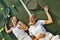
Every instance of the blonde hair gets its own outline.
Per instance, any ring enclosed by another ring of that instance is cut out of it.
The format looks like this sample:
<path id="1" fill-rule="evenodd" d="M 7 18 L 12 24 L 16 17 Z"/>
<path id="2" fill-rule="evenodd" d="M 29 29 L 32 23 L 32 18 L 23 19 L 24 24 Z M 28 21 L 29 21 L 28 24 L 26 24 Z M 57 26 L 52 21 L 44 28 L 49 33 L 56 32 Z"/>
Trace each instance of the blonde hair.
<path id="1" fill-rule="evenodd" d="M 37 19 L 37 18 L 35 14 L 31 14 L 30 18 L 31 16 L 33 19 Z M 33 25 L 35 24 L 33 24 L 29 22 L 29 26 Z"/>
<path id="2" fill-rule="evenodd" d="M 33 18 L 37 18 L 35 14 L 31 14 L 32 19 Z"/>

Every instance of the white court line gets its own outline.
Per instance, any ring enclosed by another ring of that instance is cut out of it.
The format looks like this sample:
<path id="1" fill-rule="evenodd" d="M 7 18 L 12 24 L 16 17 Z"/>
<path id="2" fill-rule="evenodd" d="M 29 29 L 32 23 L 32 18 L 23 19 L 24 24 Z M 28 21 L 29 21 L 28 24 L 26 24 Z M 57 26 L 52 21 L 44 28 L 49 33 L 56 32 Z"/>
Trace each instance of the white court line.
<path id="1" fill-rule="evenodd" d="M 30 17 L 31 15 L 31 13 L 30 12 L 22 0 L 20 0 L 20 1 L 27 12 Z"/>

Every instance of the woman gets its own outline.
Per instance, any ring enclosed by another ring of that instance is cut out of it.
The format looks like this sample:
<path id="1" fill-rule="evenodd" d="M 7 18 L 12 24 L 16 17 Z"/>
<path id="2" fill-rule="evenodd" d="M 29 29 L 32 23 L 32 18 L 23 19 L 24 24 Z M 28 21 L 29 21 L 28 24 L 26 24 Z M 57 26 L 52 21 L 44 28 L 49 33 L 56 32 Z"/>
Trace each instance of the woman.
<path id="1" fill-rule="evenodd" d="M 23 22 L 19 21 L 18 21 L 17 17 L 13 16 L 12 19 L 12 27 L 8 30 L 6 23 L 5 25 L 5 29 L 6 33 L 10 33 L 13 32 L 13 33 L 17 38 L 19 40 L 32 40 L 29 35 L 24 31 L 29 29 L 28 28 Z"/>
<path id="2" fill-rule="evenodd" d="M 46 30 L 43 25 L 48 24 L 54 23 L 53 22 L 52 17 L 50 15 L 48 11 L 48 6 L 46 6 L 45 5 L 44 10 L 48 18 L 47 20 L 37 20 L 37 17 L 33 14 L 32 13 L 29 19 L 30 22 L 29 23 L 30 29 L 29 27 L 29 32 L 31 36 L 34 40 L 58 40 L 59 39 L 60 40 L 59 37 L 59 35 L 53 36 L 54 35 L 50 33 L 46 31 Z"/>

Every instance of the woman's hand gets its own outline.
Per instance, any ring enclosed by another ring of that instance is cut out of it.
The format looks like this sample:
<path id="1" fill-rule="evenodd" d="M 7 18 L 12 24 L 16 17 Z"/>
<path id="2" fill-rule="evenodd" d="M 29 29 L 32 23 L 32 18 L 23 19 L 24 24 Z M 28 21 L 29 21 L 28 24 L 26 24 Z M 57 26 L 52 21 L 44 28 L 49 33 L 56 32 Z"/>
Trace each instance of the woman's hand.
<path id="1" fill-rule="evenodd" d="M 22 40 L 24 40 L 24 36 L 23 35 Z"/>
<path id="2" fill-rule="evenodd" d="M 5 25 L 5 29 L 6 33 L 11 33 L 12 32 L 12 28 L 8 29 L 6 23 Z"/>
<path id="3" fill-rule="evenodd" d="M 40 40 L 38 38 L 34 38 L 33 40 Z"/>
<path id="4" fill-rule="evenodd" d="M 17 28 L 20 28 L 22 30 L 28 30 L 29 29 L 28 26 L 27 26 L 22 22 L 20 21 L 17 23 L 21 26 Z"/>
<path id="5" fill-rule="evenodd" d="M 42 34 L 38 35 L 37 39 L 38 37 L 38 39 L 43 38 L 47 35 L 40 33 Z"/>
<path id="6" fill-rule="evenodd" d="M 44 8 L 44 11 L 47 12 L 48 12 L 48 8 L 47 4 Z"/>

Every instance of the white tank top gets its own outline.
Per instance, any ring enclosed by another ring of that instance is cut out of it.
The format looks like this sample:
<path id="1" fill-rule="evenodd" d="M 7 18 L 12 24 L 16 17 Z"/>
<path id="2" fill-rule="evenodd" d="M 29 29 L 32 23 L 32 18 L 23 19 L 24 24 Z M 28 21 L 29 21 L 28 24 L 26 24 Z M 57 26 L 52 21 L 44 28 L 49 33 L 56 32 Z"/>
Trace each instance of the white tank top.
<path id="1" fill-rule="evenodd" d="M 16 39 L 21 39 L 27 35 L 27 33 L 23 30 L 19 30 L 21 29 L 17 28 L 21 26 L 17 24 L 18 25 L 14 28 L 15 27 L 12 28 L 13 34 L 18 38 Z"/>
<path id="2" fill-rule="evenodd" d="M 30 26 L 29 31 L 30 35 L 34 35 L 36 37 L 40 34 L 42 33 L 43 35 L 46 31 L 45 28 L 42 26 L 45 24 L 45 20 L 38 20 L 34 26 Z"/>

